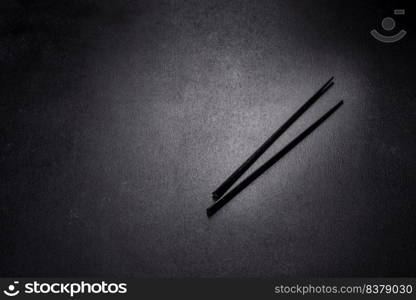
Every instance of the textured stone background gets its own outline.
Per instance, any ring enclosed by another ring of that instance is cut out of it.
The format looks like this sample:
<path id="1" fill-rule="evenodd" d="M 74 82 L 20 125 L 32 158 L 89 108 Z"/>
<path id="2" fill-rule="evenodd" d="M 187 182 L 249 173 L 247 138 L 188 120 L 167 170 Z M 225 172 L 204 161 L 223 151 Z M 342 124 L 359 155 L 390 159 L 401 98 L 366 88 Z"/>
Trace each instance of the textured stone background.
<path id="1" fill-rule="evenodd" d="M 393 8 L 407 8 L 407 3 L 371 1 L 173 1 L 16 1 L 2 0 L 0 6 L 1 113 L 0 156 L 1 181 L 0 224 L 1 276 L 76 276 L 80 275 L 185 276 L 349 276 L 416 275 L 416 170 L 415 34 L 410 10 L 406 16 L 396 18 L 398 28 L 404 27 L 409 33 L 400 43 L 388 45 L 379 43 L 370 36 L 369 30 L 380 27 L 382 17 L 391 16 Z M 206 218 L 205 210 L 211 203 L 210 193 L 317 89 L 333 74 L 336 83 L 266 154 L 256 166 L 268 158 L 340 99 L 346 100 L 344 106 L 316 131 L 212 218 Z"/>

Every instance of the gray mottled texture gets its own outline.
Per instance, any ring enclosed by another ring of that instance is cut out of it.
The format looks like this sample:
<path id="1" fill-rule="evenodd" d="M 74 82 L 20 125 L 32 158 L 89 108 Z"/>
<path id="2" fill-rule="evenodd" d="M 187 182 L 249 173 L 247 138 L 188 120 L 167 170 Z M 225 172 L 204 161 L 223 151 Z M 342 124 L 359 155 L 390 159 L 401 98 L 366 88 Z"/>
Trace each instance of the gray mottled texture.
<path id="1" fill-rule="evenodd" d="M 398 44 L 384 45 L 374 40 L 368 32 L 373 28 L 380 29 L 381 19 L 397 7 L 381 1 L 146 1 L 2 1 L 0 55 L 2 67 L 1 110 L 1 191 L 0 274 L 4 276 L 47 276 L 120 275 L 170 277 L 253 276 L 349 276 L 416 275 L 415 214 L 416 210 L 415 119 L 415 36 L 405 16 L 397 18 L 397 26 L 407 26 L 408 36 Z M 212 218 L 206 218 L 205 210 L 211 203 L 210 193 L 316 90 L 333 74 L 336 83 L 266 154 L 255 166 L 263 162 L 339 100 L 345 100 L 345 105 L 316 131 Z"/>

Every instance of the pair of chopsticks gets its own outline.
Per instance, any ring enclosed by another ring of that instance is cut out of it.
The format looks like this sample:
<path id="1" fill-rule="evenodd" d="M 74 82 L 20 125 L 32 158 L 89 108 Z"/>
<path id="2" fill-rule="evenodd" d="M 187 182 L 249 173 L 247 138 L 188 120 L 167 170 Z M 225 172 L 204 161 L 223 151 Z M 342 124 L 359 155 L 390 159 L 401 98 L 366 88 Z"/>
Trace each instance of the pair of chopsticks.
<path id="1" fill-rule="evenodd" d="M 333 107 L 321 117 L 295 138 L 281 150 L 238 184 L 226 194 L 226 193 L 231 187 L 243 174 L 279 137 L 310 107 L 327 91 L 334 85 L 333 78 L 332 76 L 320 89 L 297 110 L 289 119 L 266 140 L 247 160 L 228 177 L 212 194 L 213 200 L 216 202 L 207 209 L 207 213 L 208 217 L 213 216 L 216 212 L 261 175 L 310 134 L 326 120 L 343 104 L 342 100 Z"/>

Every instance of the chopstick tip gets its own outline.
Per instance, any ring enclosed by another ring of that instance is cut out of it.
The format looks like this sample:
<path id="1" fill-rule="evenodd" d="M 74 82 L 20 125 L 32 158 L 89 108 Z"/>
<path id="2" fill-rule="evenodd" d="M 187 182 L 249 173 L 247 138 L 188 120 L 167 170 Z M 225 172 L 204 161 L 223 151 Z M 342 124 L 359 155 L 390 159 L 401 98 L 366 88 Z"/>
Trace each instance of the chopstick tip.
<path id="1" fill-rule="evenodd" d="M 213 213 L 210 209 L 209 207 L 207 210 L 206 208 L 206 211 L 207 217 L 211 217 L 213 214 Z"/>

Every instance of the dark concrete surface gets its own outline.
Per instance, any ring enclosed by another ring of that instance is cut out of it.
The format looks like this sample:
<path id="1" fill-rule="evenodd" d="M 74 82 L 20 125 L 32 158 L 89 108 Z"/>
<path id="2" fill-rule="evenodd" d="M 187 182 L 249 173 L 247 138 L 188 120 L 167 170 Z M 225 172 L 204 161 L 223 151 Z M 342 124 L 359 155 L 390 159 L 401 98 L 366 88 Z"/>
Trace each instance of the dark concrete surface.
<path id="1" fill-rule="evenodd" d="M 416 167 L 415 34 L 409 2 L 387 1 L 97 1 L 4 1 L 0 3 L 1 120 L 0 167 L 2 171 L 0 213 L 0 276 L 55 276 L 120 275 L 155 277 L 196 277 L 349 276 L 416 276 Z M 213 217 L 208 219 L 204 210 L 212 203 L 211 192 L 280 125 L 331 76 L 335 76 L 335 86 L 323 97 L 272 146 L 256 166 L 263 162 L 342 98 L 346 103 L 328 121 Z M 408 30 L 407 37 L 395 44 L 383 44 L 370 37 L 370 29 L 380 29 L 382 17 L 392 16 L 397 20 L 397 27 Z M 407 8 L 406 16 L 393 16 L 394 8 Z"/>

